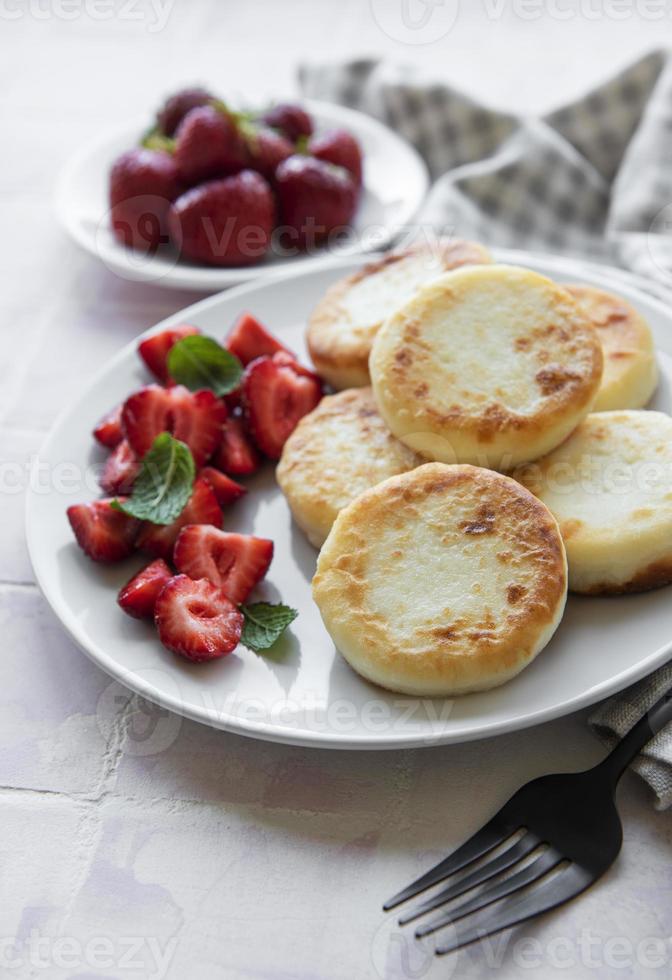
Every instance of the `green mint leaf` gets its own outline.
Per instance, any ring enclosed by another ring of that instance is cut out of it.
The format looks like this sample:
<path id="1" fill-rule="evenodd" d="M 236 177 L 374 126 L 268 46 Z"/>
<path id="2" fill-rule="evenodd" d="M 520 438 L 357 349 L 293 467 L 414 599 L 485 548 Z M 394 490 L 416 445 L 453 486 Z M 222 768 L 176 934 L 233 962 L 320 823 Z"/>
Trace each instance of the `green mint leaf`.
<path id="1" fill-rule="evenodd" d="M 259 653 L 269 649 L 276 642 L 286 629 L 297 617 L 298 611 L 282 604 L 272 604 L 265 602 L 259 602 L 249 605 L 242 604 L 240 608 L 244 616 L 244 622 L 241 638 L 241 642 L 252 651 Z"/>
<path id="2" fill-rule="evenodd" d="M 131 516 L 160 525 L 170 525 L 181 513 L 191 495 L 195 473 L 195 464 L 188 446 L 165 431 L 157 436 L 151 448 L 143 458 L 140 472 L 134 483 L 132 494 L 125 502 L 115 500 L 112 506 Z"/>
<path id="3" fill-rule="evenodd" d="M 205 388 L 211 389 L 219 398 L 236 389 L 240 383 L 243 371 L 241 362 L 214 339 L 200 334 L 194 334 L 182 338 L 170 349 L 167 360 L 168 371 L 171 378 L 193 391 Z"/>

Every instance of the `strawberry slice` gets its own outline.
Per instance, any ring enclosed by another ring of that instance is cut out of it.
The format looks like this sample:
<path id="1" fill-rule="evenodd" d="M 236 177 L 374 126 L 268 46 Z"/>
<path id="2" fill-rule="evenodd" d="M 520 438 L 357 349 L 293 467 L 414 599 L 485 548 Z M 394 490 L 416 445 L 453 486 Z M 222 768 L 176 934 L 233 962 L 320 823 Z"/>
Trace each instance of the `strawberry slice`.
<path id="1" fill-rule="evenodd" d="M 121 425 L 121 417 L 122 405 L 120 404 L 102 417 L 94 429 L 93 434 L 94 438 L 102 445 L 113 450 L 120 443 L 123 438 L 123 433 Z"/>
<path id="2" fill-rule="evenodd" d="M 241 361 L 244 366 L 260 356 L 266 355 L 271 356 L 276 352 L 283 351 L 293 356 L 289 350 L 282 344 L 251 314 L 246 312 L 241 315 L 232 328 L 224 343 L 225 347 Z"/>
<path id="3" fill-rule="evenodd" d="M 157 559 L 145 567 L 134 576 L 128 582 L 119 592 L 117 602 L 124 612 L 135 618 L 142 619 L 148 618 L 153 619 L 156 600 L 165 583 L 172 577 L 173 573 L 167 564 L 161 559 Z"/>
<path id="4" fill-rule="evenodd" d="M 249 475 L 257 470 L 261 462 L 256 449 L 249 439 L 244 425 L 241 419 L 236 417 L 230 417 L 225 422 L 222 428 L 222 435 L 220 444 L 213 461 L 216 467 L 226 473 L 234 475 Z"/>
<path id="5" fill-rule="evenodd" d="M 222 427 L 228 415 L 228 411 L 223 401 L 215 396 L 213 392 L 207 389 L 191 392 L 183 386 L 177 386 L 169 390 L 173 423 L 172 434 L 187 444 L 191 450 L 197 468 L 207 461 L 220 444 Z"/>
<path id="6" fill-rule="evenodd" d="M 321 386 L 322 384 L 320 377 L 315 372 L 299 363 L 295 356 L 286 351 L 279 351 L 272 355 L 272 359 L 275 364 L 287 366 L 291 368 L 296 373 L 303 377 L 312 379 Z"/>
<path id="7" fill-rule="evenodd" d="M 243 385 L 243 398 L 249 429 L 258 447 L 272 459 L 279 459 L 285 442 L 302 417 L 314 409 L 322 397 L 322 386 L 318 377 L 285 355 L 276 355 L 272 358 L 262 357 L 254 361 L 246 368 Z"/>
<path id="8" fill-rule="evenodd" d="M 212 467 L 204 467 L 200 472 L 200 476 L 205 479 L 212 487 L 218 500 L 219 504 L 223 507 L 233 502 L 247 492 L 247 488 L 237 483 L 224 474 Z"/>
<path id="9" fill-rule="evenodd" d="M 129 444 L 138 457 L 142 458 L 151 447 L 156 437 L 162 432 L 167 431 L 188 445 L 197 466 L 203 465 L 221 441 L 221 428 L 227 416 L 226 405 L 209 390 L 190 391 L 181 385 L 166 389 L 156 385 L 149 385 L 132 394 L 124 403 L 122 411 L 122 426 Z"/>
<path id="10" fill-rule="evenodd" d="M 186 336 L 200 333 L 199 328 L 186 324 L 182 324 L 175 327 L 169 328 L 142 341 L 138 346 L 138 352 L 148 368 L 160 382 L 166 384 L 169 380 L 167 365 L 167 357 L 170 350 L 179 340 Z"/>
<path id="11" fill-rule="evenodd" d="M 239 642 L 243 624 L 243 615 L 221 590 L 205 579 L 195 581 L 182 574 L 173 577 L 164 585 L 157 599 L 155 609 L 155 621 L 161 642 L 171 651 L 195 662 L 203 662 L 219 658 L 231 652 Z"/>
<path id="12" fill-rule="evenodd" d="M 137 541 L 137 548 L 155 557 L 171 559 L 173 547 L 181 528 L 187 524 L 211 524 L 221 528 L 222 518 L 221 509 L 212 486 L 206 479 L 198 477 L 194 482 L 191 496 L 178 518 L 171 525 L 155 525 L 149 522 L 143 522 Z"/>
<path id="13" fill-rule="evenodd" d="M 141 524 L 138 520 L 112 508 L 110 499 L 101 499 L 88 503 L 69 506 L 67 510 L 67 516 L 79 546 L 92 560 L 100 562 L 114 562 L 127 557 L 134 551 L 136 537 Z"/>
<path id="14" fill-rule="evenodd" d="M 196 579 L 205 578 L 223 590 L 232 602 L 243 603 L 253 588 L 265 576 L 273 556 L 273 542 L 267 539 L 225 532 L 213 527 L 192 524 L 182 528 L 176 542 L 173 557 L 178 570 Z"/>
<path id="15" fill-rule="evenodd" d="M 100 485 L 103 491 L 111 496 L 122 494 L 130 494 L 140 468 L 139 462 L 127 440 L 123 439 L 109 456 L 106 461 L 99 480 Z"/>

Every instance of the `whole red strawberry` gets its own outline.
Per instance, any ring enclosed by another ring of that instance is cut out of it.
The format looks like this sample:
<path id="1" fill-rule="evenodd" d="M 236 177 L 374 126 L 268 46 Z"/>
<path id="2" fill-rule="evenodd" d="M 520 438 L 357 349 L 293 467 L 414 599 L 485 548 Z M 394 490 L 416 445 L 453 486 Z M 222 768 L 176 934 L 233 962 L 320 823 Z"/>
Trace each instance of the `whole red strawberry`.
<path id="1" fill-rule="evenodd" d="M 304 155 L 295 155 L 282 162 L 275 173 L 283 237 L 286 244 L 308 249 L 325 239 L 333 230 L 346 228 L 354 214 L 357 205 L 358 189 L 347 170 Z"/>
<path id="2" fill-rule="evenodd" d="M 311 117 L 300 105 L 283 103 L 273 107 L 263 115 L 263 121 L 269 126 L 279 131 L 289 142 L 294 143 L 302 136 L 309 137 L 313 131 L 313 125 Z"/>
<path id="3" fill-rule="evenodd" d="M 190 110 L 179 126 L 176 134 L 174 157 L 180 177 L 186 184 L 191 185 L 213 178 L 235 173 L 245 166 L 246 155 L 244 142 L 231 116 L 224 110 L 209 105 Z"/>
<path id="4" fill-rule="evenodd" d="M 135 148 L 123 154 L 115 162 L 110 172 L 109 189 L 112 228 L 115 235 L 124 245 L 146 251 L 154 251 L 159 245 L 168 241 L 167 216 L 171 202 L 178 197 L 182 189 L 175 163 L 171 155 L 163 151 Z"/>
<path id="5" fill-rule="evenodd" d="M 209 104 L 214 97 L 205 89 L 201 87 L 194 87 L 181 90 L 168 97 L 157 114 L 156 124 L 158 128 L 163 135 L 170 137 L 174 135 L 183 118 L 193 109 Z"/>
<path id="6" fill-rule="evenodd" d="M 308 152 L 315 157 L 324 161 L 344 168 L 349 171 L 358 187 L 362 182 L 362 153 L 358 142 L 348 131 L 341 129 L 335 129 L 329 131 L 321 136 L 313 137 L 308 144 Z"/>
<path id="7" fill-rule="evenodd" d="M 263 126 L 251 129 L 246 136 L 246 141 L 248 156 L 248 167 L 260 173 L 270 181 L 274 179 L 275 172 L 279 164 L 294 153 L 294 147 L 284 136 L 268 127 Z"/>
<path id="8" fill-rule="evenodd" d="M 275 219 L 275 204 L 269 185 L 260 174 L 250 170 L 244 170 L 234 176 L 205 183 L 185 193 L 174 202 L 169 215 L 169 227 L 172 240 L 186 258 L 214 265 L 229 266 L 249 265 L 260 260 L 269 248 Z"/>

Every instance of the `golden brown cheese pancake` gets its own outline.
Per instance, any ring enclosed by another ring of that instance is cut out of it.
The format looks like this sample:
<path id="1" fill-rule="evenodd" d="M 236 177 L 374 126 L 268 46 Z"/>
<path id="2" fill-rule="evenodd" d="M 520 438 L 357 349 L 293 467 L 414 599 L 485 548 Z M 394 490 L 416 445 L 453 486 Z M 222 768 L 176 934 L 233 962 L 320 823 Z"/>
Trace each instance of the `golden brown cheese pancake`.
<path id="1" fill-rule="evenodd" d="M 327 292 L 314 311 L 309 322 L 307 342 L 311 357 L 319 374 L 337 389 L 369 385 L 368 361 L 373 338 L 383 321 L 412 297 L 419 287 L 446 271 L 468 264 L 490 262 L 490 255 L 484 247 L 476 243 L 460 240 L 446 240 L 415 246 L 390 254 L 335 283 Z"/>
<path id="2" fill-rule="evenodd" d="M 639 409 L 646 405 L 655 391 L 658 381 L 658 372 L 652 335 L 648 324 L 632 305 L 619 296 L 590 286 L 572 285 L 566 287 L 578 301 L 596 329 L 603 348 L 604 368 L 601 385 L 592 411 L 607 411 L 621 409 Z"/>
<path id="3" fill-rule="evenodd" d="M 530 663 L 550 640 L 562 617 L 567 589 L 565 549 L 556 522 L 548 509 L 519 483 L 496 472 L 465 465 L 431 463 L 387 480 L 362 494 L 339 513 L 319 557 L 312 592 L 332 640 L 351 666 L 365 678 L 391 690 L 421 696 L 444 696 L 488 689 L 508 681 Z"/>
<path id="4" fill-rule="evenodd" d="M 420 463 L 421 459 L 393 436 L 379 415 L 371 389 L 367 387 L 347 390 L 324 398 L 313 412 L 303 418 L 286 443 L 275 474 L 296 521 L 313 545 L 320 547 L 326 538 L 339 511 L 365 490 L 390 477 L 407 471 Z"/>
<path id="5" fill-rule="evenodd" d="M 561 442 L 588 413 L 599 389 L 602 373 L 602 350 L 596 331 L 573 297 L 563 288 L 536 272 L 511 265 L 470 266 L 448 273 L 428 284 L 406 305 L 388 319 L 376 336 L 370 359 L 372 385 L 381 415 L 397 437 L 426 458 L 446 462 L 465 462 L 505 470 L 545 454 Z"/>
<path id="6" fill-rule="evenodd" d="M 672 583 L 672 417 L 660 412 L 631 410 L 590 414 L 566 441 L 548 456 L 517 471 L 516 476 L 547 505 L 556 517 L 565 542 L 569 567 L 569 586 L 572 591 L 588 594 L 611 594 L 643 591 Z"/>

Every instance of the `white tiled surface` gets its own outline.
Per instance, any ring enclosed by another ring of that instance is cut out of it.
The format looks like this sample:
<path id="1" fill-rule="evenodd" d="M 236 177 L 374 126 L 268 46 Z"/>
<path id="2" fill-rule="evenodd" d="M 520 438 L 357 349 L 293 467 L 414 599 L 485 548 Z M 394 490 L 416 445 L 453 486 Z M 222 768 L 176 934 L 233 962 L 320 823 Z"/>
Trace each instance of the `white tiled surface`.
<path id="1" fill-rule="evenodd" d="M 291 92 L 297 60 L 380 52 L 401 60 L 417 60 L 484 98 L 530 111 L 567 99 L 645 49 L 669 41 L 671 18 L 656 4 L 527 3 L 528 20 L 516 15 L 517 4 L 463 3 L 451 31 L 434 45 L 403 44 L 396 0 L 351 0 L 267 0 L 112 3 L 113 18 L 100 0 L 67 3 L 10 1 L 0 6 L 0 118 L 4 132 L 0 192 L 0 302 L 4 343 L 0 393 L 2 471 L 0 573 L 3 702 L 0 721 L 0 976 L 11 978 L 223 978 L 238 980 L 354 980 L 461 976 L 669 977 L 672 962 L 669 816 L 654 813 L 644 787 L 629 776 L 619 791 L 626 843 L 619 863 L 599 886 L 579 902 L 507 937 L 437 964 L 403 943 L 379 911 L 381 900 L 469 833 L 525 779 L 548 770 L 587 766 L 602 754 L 579 715 L 493 742 L 379 755 L 310 751 L 242 740 L 145 708 L 85 659 L 66 638 L 35 589 L 23 541 L 21 485 L 27 465 L 55 414 L 104 360 L 138 332 L 196 297 L 119 281 L 64 239 L 51 216 L 50 201 L 55 172 L 77 143 L 143 109 L 181 81 L 203 80 L 226 92 Z M 411 16 L 422 16 L 423 4 L 410 0 Z"/>

